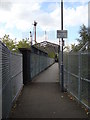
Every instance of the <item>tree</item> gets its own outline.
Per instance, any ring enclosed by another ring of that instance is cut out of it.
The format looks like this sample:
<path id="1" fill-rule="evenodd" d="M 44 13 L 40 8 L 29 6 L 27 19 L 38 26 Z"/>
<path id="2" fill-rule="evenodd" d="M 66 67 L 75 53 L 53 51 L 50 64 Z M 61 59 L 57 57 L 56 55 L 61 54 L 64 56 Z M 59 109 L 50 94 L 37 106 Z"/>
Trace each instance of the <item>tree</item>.
<path id="1" fill-rule="evenodd" d="M 77 44 L 79 45 L 71 44 L 71 47 L 72 51 L 77 52 L 82 48 L 82 45 Z"/>
<path id="2" fill-rule="evenodd" d="M 30 48 L 30 44 L 27 38 L 25 39 L 23 39 L 16 44 L 14 40 L 10 39 L 9 35 L 4 34 L 6 35 L 5 36 L 1 38 L 2 42 L 7 46 L 10 51 L 14 52 L 18 52 L 18 48 Z"/>
<path id="3" fill-rule="evenodd" d="M 75 39 L 78 41 L 78 45 L 72 44 L 71 47 L 73 51 L 79 51 L 85 44 L 88 40 L 89 36 L 88 34 L 88 30 L 84 24 L 81 26 L 80 25 L 79 38 Z"/>
<path id="4" fill-rule="evenodd" d="M 85 44 L 88 40 L 88 36 L 89 38 L 88 34 L 88 30 L 84 24 L 81 26 L 80 27 L 80 32 L 79 30 L 80 37 L 81 38 L 76 40 L 78 41 L 80 45 L 85 45 Z"/>
<path id="5" fill-rule="evenodd" d="M 48 55 L 50 58 L 55 58 L 55 53 L 53 52 L 49 52 Z"/>
<path id="6" fill-rule="evenodd" d="M 69 52 L 70 51 L 70 47 L 68 45 L 63 48 L 63 49 L 65 52 Z"/>
<path id="7" fill-rule="evenodd" d="M 19 48 L 30 48 L 30 44 L 27 38 L 26 39 L 22 39 L 22 40 L 18 42 L 17 47 L 17 51 L 18 49 Z"/>
<path id="8" fill-rule="evenodd" d="M 6 35 L 2 38 L 1 39 L 3 43 L 7 46 L 9 50 L 14 51 L 15 51 L 16 48 L 15 43 L 12 39 L 9 38 L 9 35 L 4 34 Z"/>

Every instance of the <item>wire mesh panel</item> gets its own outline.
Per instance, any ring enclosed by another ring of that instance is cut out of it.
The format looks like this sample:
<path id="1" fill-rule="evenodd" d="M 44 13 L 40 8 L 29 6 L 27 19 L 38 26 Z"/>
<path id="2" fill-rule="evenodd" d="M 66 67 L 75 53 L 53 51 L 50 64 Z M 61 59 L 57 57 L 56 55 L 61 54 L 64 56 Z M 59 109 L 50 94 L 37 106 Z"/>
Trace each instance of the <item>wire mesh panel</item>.
<path id="1" fill-rule="evenodd" d="M 30 65 L 31 69 L 30 67 L 31 71 L 30 69 L 31 73 L 31 78 L 33 78 L 35 73 L 35 68 L 34 70 L 35 66 L 35 62 L 33 61 L 35 61 L 35 57 L 33 53 L 32 52 L 30 59 L 31 67 Z"/>
<path id="2" fill-rule="evenodd" d="M 12 89 L 12 102 L 14 100 L 17 94 L 20 90 L 23 84 L 22 71 L 22 55 L 21 54 L 17 54 L 11 53 L 10 56 L 11 54 L 10 59 L 10 71 L 11 81 L 12 87 L 11 85 Z"/>
<path id="3" fill-rule="evenodd" d="M 0 61 L 0 66 L 2 63 L 2 118 L 7 118 L 11 109 L 13 101 L 14 101 L 21 89 L 23 85 L 22 72 L 22 55 L 20 54 L 15 54 L 10 52 L 7 47 L 2 44 L 2 61 Z"/>
<path id="4" fill-rule="evenodd" d="M 44 70 L 43 69 L 43 56 L 40 56 L 40 71 Z"/>
<path id="5" fill-rule="evenodd" d="M 39 74 L 39 55 L 36 54 L 36 60 L 37 58 L 36 63 L 36 75 Z"/>
<path id="6" fill-rule="evenodd" d="M 90 81 L 88 81 L 88 53 L 82 52 L 81 55 L 81 85 L 82 83 L 81 88 L 81 99 L 87 106 L 88 104 L 88 91 L 89 93 L 88 88 L 88 84 L 90 84 Z"/>
<path id="7" fill-rule="evenodd" d="M 2 119 L 2 43 L 0 41 L 0 119 Z"/>
<path id="8" fill-rule="evenodd" d="M 81 77 L 84 78 L 88 79 L 88 57 L 89 53 L 82 52 L 81 55 Z"/>
<path id="9" fill-rule="evenodd" d="M 83 52 L 82 51 L 78 52 L 74 52 L 70 51 L 72 52 L 67 53 L 69 52 L 64 52 L 64 56 L 63 54 L 64 60 L 64 87 L 67 88 L 68 91 L 82 103 L 87 107 L 90 108 L 90 105 L 88 101 L 90 100 L 88 100 L 89 98 L 89 87 L 88 89 L 90 82 L 90 80 L 88 80 L 88 76 L 89 70 L 88 64 L 89 60 L 88 62 L 88 58 L 90 55 L 90 53 L 86 52 L 87 51 Z M 61 63 L 61 55 L 59 52 L 59 67 Z M 61 82 L 60 83 L 61 85 Z"/>
<path id="10" fill-rule="evenodd" d="M 69 56 L 70 63 L 69 66 L 70 82 L 69 81 L 70 87 L 71 88 L 69 88 L 72 93 L 77 97 L 78 97 L 78 72 L 79 68 L 78 70 L 79 66 L 78 59 L 78 54 L 74 53 L 71 53 Z"/>
<path id="11" fill-rule="evenodd" d="M 64 87 L 67 88 L 68 82 L 68 78 L 67 80 L 68 76 L 68 71 L 67 73 L 68 69 L 68 54 L 66 53 L 64 53 L 63 57 L 64 55 Z"/>
<path id="12" fill-rule="evenodd" d="M 3 110 L 2 115 L 3 118 L 7 117 L 11 108 L 12 98 L 12 91 L 11 86 L 10 71 L 10 52 L 3 44 L 2 49 L 2 112 Z"/>
<path id="13" fill-rule="evenodd" d="M 30 69 L 31 73 L 31 79 L 36 75 L 38 74 L 40 70 L 39 65 L 39 55 L 37 54 L 31 53 L 30 60 L 30 64 L 31 68 L 30 66 L 31 71 Z"/>
<path id="14" fill-rule="evenodd" d="M 31 68 L 30 72 L 31 76 L 31 79 L 44 70 L 52 64 L 54 63 L 54 59 L 47 57 L 44 53 L 40 52 L 37 54 L 33 52 L 31 52 L 30 57 L 30 70 Z"/>
<path id="15" fill-rule="evenodd" d="M 54 59 L 53 58 L 49 58 L 47 53 L 39 49 L 34 46 L 32 46 L 32 47 L 28 49 L 29 48 L 21 48 L 19 49 L 23 55 L 23 83 L 25 84 L 33 80 L 31 79 L 33 78 L 48 67 L 52 64 L 54 63 Z"/>

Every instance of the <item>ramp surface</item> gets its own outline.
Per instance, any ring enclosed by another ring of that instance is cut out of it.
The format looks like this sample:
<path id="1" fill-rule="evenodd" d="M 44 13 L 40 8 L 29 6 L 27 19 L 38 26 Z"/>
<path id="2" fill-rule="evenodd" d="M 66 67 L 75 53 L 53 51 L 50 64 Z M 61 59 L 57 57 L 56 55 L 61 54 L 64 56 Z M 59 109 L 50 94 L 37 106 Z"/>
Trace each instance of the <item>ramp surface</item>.
<path id="1" fill-rule="evenodd" d="M 16 103 L 16 104 L 10 114 L 10 118 L 87 118 L 87 116 L 84 110 L 79 106 L 77 102 L 70 100 L 67 94 L 68 93 L 63 93 L 61 92 L 59 82 L 58 83 L 59 73 L 58 64 L 56 63 L 49 68 L 36 77 L 33 81 L 33 82 L 25 86 L 24 87 L 24 88 L 21 95 Z"/>

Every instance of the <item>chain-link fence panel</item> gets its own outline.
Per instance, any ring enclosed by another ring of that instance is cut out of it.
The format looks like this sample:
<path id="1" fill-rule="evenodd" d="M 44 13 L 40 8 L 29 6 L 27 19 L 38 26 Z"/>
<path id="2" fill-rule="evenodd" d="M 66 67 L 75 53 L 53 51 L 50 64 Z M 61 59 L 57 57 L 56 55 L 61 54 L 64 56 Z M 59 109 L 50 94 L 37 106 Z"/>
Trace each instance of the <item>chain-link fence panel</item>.
<path id="1" fill-rule="evenodd" d="M 0 119 L 2 119 L 2 43 L 0 41 Z"/>
<path id="2" fill-rule="evenodd" d="M 89 87 L 88 89 L 90 82 L 90 80 L 88 80 L 88 74 L 90 70 L 89 71 L 88 62 L 89 62 L 88 59 L 89 55 L 90 57 L 90 53 L 86 51 L 85 52 L 81 51 L 77 52 L 74 52 L 70 51 L 72 52 L 67 53 L 69 52 L 64 52 L 63 56 L 64 60 L 63 58 L 64 66 L 64 89 L 65 87 L 68 91 L 69 92 L 77 99 L 87 107 L 90 108 L 89 99 L 88 101 L 89 97 Z M 59 66 L 61 65 L 61 61 L 62 57 L 61 52 L 59 54 Z M 61 83 L 61 77 L 60 78 L 60 85 Z M 61 75 L 61 73 L 59 74 Z"/>
<path id="3" fill-rule="evenodd" d="M 53 64 L 55 60 L 51 58 L 50 58 L 44 53 L 40 51 L 36 53 L 35 52 L 31 52 L 30 57 L 30 70 L 31 74 L 30 72 L 31 75 L 31 79 L 37 75 L 48 67 Z"/>
<path id="4" fill-rule="evenodd" d="M 0 80 L 0 84 L 2 81 L 2 118 L 7 118 L 11 109 L 12 105 L 12 104 L 20 91 L 23 85 L 22 70 L 22 55 L 20 54 L 15 54 L 9 51 L 8 49 L 4 44 L 0 43 L 0 66 L 1 64 L 0 69 L 0 75 L 1 79 Z"/>
<path id="5" fill-rule="evenodd" d="M 88 94 L 89 96 L 88 91 L 89 93 L 88 88 L 88 84 L 90 84 L 90 81 L 88 79 L 88 57 L 89 53 L 82 52 L 81 55 L 81 72 L 80 70 L 81 74 L 80 72 L 81 76 L 81 98 L 82 102 L 84 102 L 87 106 L 88 104 Z"/>

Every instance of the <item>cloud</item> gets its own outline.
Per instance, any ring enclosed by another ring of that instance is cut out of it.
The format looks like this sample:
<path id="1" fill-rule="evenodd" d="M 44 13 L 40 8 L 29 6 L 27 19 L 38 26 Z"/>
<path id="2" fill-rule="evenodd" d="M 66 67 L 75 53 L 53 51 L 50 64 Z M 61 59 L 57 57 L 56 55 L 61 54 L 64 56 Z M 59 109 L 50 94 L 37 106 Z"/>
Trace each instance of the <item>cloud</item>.
<path id="1" fill-rule="evenodd" d="M 1 9 L 0 12 L 0 13 L 2 16 L 0 20 L 1 23 L 6 23 L 6 28 L 12 28 L 16 27 L 18 29 L 23 30 L 21 31 L 28 29 L 32 23 L 35 17 L 34 18 L 35 11 L 36 13 L 38 9 L 39 11 L 39 7 L 40 7 L 38 3 L 34 3 L 36 4 L 24 4 L 26 5 L 22 4 L 13 4 L 13 6 L 12 6 L 10 11 L 6 11 L 5 9 Z"/>
<path id="2" fill-rule="evenodd" d="M 81 6 L 83 5 L 79 6 L 75 8 L 64 8 L 64 27 L 67 26 L 67 27 L 82 26 L 80 25 L 85 24 L 87 27 L 88 21 L 88 7 L 87 5 Z M 42 13 L 38 15 L 40 16 L 38 17 L 37 21 L 39 22 L 40 26 L 43 30 L 47 29 L 48 30 L 54 30 L 61 29 L 61 16 L 60 18 L 61 14 L 59 5 L 58 7 L 57 5 L 56 9 L 55 9 L 50 13 L 43 12 L 43 15 Z"/>
<path id="3" fill-rule="evenodd" d="M 7 10 L 10 11 L 12 6 L 12 3 L 10 2 L 0 2 L 0 9 L 3 9 L 7 11 Z"/>
<path id="4" fill-rule="evenodd" d="M 59 41 L 53 37 L 53 39 L 51 39 L 49 33 L 48 36 L 47 34 L 45 39 L 45 36 L 46 35 L 41 36 L 37 36 L 37 39 L 38 43 L 45 41 L 52 42 L 52 43 L 56 43 L 56 45 Z M 55 33 L 56 33 L 56 32 L 55 31 Z"/>
<path id="5" fill-rule="evenodd" d="M 85 24 L 87 27 L 88 21 L 88 9 L 87 5 L 83 6 L 80 6 L 75 9 L 74 8 L 70 8 L 64 9 L 64 21 L 65 25 L 70 26 L 79 26 L 83 24 Z"/>
<path id="6" fill-rule="evenodd" d="M 5 33 L 6 35 L 6 31 L 4 29 L 0 29 L 0 38 L 4 37 Z M 14 34 L 10 32 L 8 32 L 7 31 L 7 35 L 11 36 L 9 37 L 14 40 L 16 37 L 15 35 L 14 37 Z"/>
<path id="7" fill-rule="evenodd" d="M 40 7 L 41 4 L 37 3 L 33 4 L 33 2 L 30 2 L 30 4 L 13 4 L 12 8 L 11 6 L 11 11 L 8 11 L 0 10 L 1 15 L 2 13 L 2 18 L 1 16 L 0 22 L 5 22 L 6 24 L 7 29 L 8 27 L 12 27 L 16 26 L 18 29 L 23 30 L 23 27 L 26 31 L 26 29 L 30 28 L 34 20 L 36 19 L 41 26 L 39 26 L 43 29 L 48 28 L 52 29 L 54 28 L 58 28 L 58 27 L 60 24 L 60 10 L 59 6 L 55 7 L 55 8 L 51 13 L 45 12 L 40 9 L 41 5 Z M 65 25 L 72 26 L 76 25 L 80 25 L 80 23 L 82 23 L 86 24 L 88 16 L 88 9 L 87 5 L 83 6 L 80 6 L 75 9 L 73 8 L 64 8 L 64 21 Z"/>
<path id="8" fill-rule="evenodd" d="M 5 30 L 4 29 L 0 29 L 0 38 L 2 38 L 5 34 Z"/>
<path id="9" fill-rule="evenodd" d="M 20 1 L 16 0 L 12 1 L 13 0 L 4 0 L 0 3 L 3 3 L 0 6 L 1 9 L 0 10 L 1 17 L 0 20 L 0 24 L 5 23 L 5 27 L 2 28 L 4 29 L 0 29 L 2 32 L 3 33 L 5 32 L 10 33 L 8 32 L 9 28 L 11 30 L 16 29 L 22 31 L 20 32 L 31 31 L 29 30 L 33 27 L 32 24 L 35 19 L 38 23 L 37 28 L 43 31 L 47 30 L 48 31 L 52 31 L 52 30 L 56 31 L 57 29 L 61 29 L 61 25 L 60 27 L 61 22 L 60 13 L 61 15 L 60 9 L 60 5 L 57 3 L 56 5 L 56 2 L 61 2 L 57 0 L 50 1 L 46 0 L 42 0 L 42 3 L 41 0 L 22 0 L 23 1 L 19 0 Z M 67 28 L 77 26 L 77 27 L 83 24 L 87 25 L 88 21 L 88 5 L 80 5 L 75 8 L 71 8 L 71 7 L 64 8 L 64 29 L 67 25 Z M 47 12 L 42 9 L 41 8 L 43 2 L 51 2 L 50 6 L 47 8 L 49 8 L 52 10 L 49 12 Z M 77 0 L 68 0 L 68 2 L 77 2 L 79 1 Z M 81 0 L 78 2 L 87 2 L 87 0 Z M 37 38 L 41 40 L 43 38 L 41 37 Z M 55 2 L 55 5 L 51 3 L 54 2 Z M 65 0 L 63 1 L 67 2 Z M 1 38 L 1 33 L 0 36 Z M 51 8 L 52 6 L 52 9 Z"/>
<path id="10" fill-rule="evenodd" d="M 34 1 L 30 0 L 14 0 L 13 3 L 26 3 L 37 2 L 41 3 L 44 2 L 60 2 L 60 0 L 32 0 Z M 80 1 L 76 0 L 70 0 L 66 1 L 68 0 L 62 0 L 65 2 L 77 2 L 86 3 L 90 1 L 88 0 L 78 0 Z M 12 2 L 12 0 L 4 0 L 0 2 L 7 2 L 5 3 L 9 2 Z"/>

